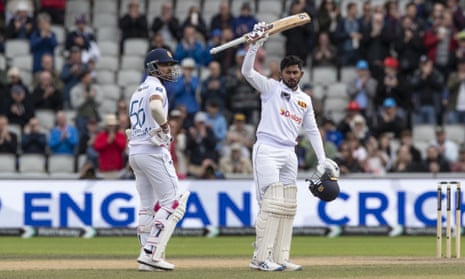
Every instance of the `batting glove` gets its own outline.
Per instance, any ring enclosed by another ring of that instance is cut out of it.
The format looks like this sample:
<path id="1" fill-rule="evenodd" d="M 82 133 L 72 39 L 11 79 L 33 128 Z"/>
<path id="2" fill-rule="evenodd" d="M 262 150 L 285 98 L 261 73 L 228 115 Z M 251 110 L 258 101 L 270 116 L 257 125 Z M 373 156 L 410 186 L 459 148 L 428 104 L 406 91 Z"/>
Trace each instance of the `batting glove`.
<path id="1" fill-rule="evenodd" d="M 267 27 L 266 23 L 262 21 L 254 25 L 253 31 L 247 35 L 247 42 L 252 43 L 257 46 L 262 46 L 264 43 L 268 38 Z"/>
<path id="2" fill-rule="evenodd" d="M 168 128 L 168 132 L 164 132 L 161 128 L 156 128 L 158 129 L 153 129 L 148 133 L 151 135 L 151 139 L 152 143 L 156 145 L 156 146 L 165 147 L 169 146 L 173 139 L 169 130 Z"/>

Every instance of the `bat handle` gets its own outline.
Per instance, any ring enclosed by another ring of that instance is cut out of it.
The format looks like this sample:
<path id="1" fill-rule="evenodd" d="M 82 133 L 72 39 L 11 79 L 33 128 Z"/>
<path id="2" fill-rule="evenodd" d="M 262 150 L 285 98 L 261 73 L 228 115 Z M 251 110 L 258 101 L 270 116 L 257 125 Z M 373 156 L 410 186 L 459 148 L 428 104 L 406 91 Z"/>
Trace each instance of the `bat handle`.
<path id="1" fill-rule="evenodd" d="M 210 54 L 215 54 L 220 52 L 226 49 L 245 43 L 245 39 L 244 37 L 240 37 L 238 38 L 233 40 L 219 46 L 215 47 L 210 50 Z"/>

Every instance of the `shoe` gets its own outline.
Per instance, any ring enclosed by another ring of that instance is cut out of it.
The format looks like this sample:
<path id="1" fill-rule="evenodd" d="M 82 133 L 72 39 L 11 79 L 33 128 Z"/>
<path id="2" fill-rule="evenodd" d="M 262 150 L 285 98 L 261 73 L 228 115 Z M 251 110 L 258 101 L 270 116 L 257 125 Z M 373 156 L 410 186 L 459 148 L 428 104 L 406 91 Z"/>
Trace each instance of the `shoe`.
<path id="1" fill-rule="evenodd" d="M 175 267 L 176 266 L 168 262 L 163 259 L 161 259 L 157 261 L 152 260 L 152 258 L 144 252 L 141 251 L 141 253 L 137 260 L 138 263 L 141 264 L 158 269 L 170 271 L 170 270 L 174 270 Z"/>
<path id="2" fill-rule="evenodd" d="M 139 264 L 138 270 L 142 272 L 158 272 L 156 271 L 162 272 L 163 270 L 149 266 L 145 264 Z"/>
<path id="3" fill-rule="evenodd" d="M 280 265 L 269 260 L 265 260 L 264 262 L 259 263 L 255 261 L 252 261 L 249 265 L 250 268 L 263 271 L 282 271 L 284 270 L 284 266 Z"/>
<path id="4" fill-rule="evenodd" d="M 259 263 L 254 260 L 253 260 L 249 263 L 249 267 L 252 269 L 259 270 L 260 268 Z"/>
<path id="5" fill-rule="evenodd" d="M 287 271 L 299 271 L 303 269 L 304 268 L 300 265 L 295 264 L 288 261 L 286 261 L 280 266 L 283 266 L 284 270 Z"/>

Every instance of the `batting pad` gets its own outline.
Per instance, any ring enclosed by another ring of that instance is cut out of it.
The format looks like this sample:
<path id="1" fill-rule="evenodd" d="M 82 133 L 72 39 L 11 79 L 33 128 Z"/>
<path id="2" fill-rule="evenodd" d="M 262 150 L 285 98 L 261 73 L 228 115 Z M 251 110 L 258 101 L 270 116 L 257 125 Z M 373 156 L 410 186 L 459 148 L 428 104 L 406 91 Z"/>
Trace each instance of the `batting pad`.
<path id="1" fill-rule="evenodd" d="M 294 217 L 295 217 L 297 206 L 296 200 L 297 186 L 295 185 L 286 185 L 283 190 L 284 196 L 284 205 L 286 208 L 286 214 L 279 217 L 281 217 L 279 221 L 278 230 L 273 252 L 273 259 L 275 263 L 282 264 L 285 262 L 289 261 L 290 249 L 292 237 Z"/>
<path id="2" fill-rule="evenodd" d="M 168 242 L 175 228 L 177 223 L 181 220 L 184 215 L 186 208 L 188 197 L 189 199 L 190 192 L 184 192 L 176 202 L 178 204 L 171 213 L 170 211 L 166 218 L 157 219 L 158 211 L 155 217 L 154 226 L 153 228 L 157 228 L 154 233 L 153 229 L 151 235 L 148 239 L 146 243 L 153 246 L 152 255 L 152 260 L 157 261 L 164 259 L 165 250 Z M 161 211 L 167 211 L 163 207 L 158 210 Z"/>
<path id="3" fill-rule="evenodd" d="M 139 220 L 137 230 L 137 234 L 142 248 L 146 243 L 152 228 L 153 220 L 155 213 L 153 209 L 149 209 L 145 208 L 144 209 L 140 209 L 138 214 L 139 216 Z"/>
<path id="4" fill-rule="evenodd" d="M 284 198 L 284 186 L 280 183 L 276 183 L 270 185 L 265 192 L 264 195 L 261 208 L 256 221 L 256 229 L 257 261 L 262 262 L 268 259 L 273 259 L 273 248 L 277 236 L 281 218 L 283 217 L 295 213 L 295 207 L 290 209 L 290 206 L 286 205 Z"/>

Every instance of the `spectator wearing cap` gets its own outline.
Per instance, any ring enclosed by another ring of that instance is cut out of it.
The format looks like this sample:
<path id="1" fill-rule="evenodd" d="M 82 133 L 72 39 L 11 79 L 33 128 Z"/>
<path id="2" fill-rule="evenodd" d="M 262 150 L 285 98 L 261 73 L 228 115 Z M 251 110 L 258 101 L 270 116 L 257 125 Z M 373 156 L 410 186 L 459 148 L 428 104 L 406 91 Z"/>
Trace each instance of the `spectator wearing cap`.
<path id="1" fill-rule="evenodd" d="M 16 67 L 12 66 L 7 72 L 7 80 L 6 91 L 7 95 L 6 99 L 10 98 L 10 96 L 11 88 L 17 85 L 23 88 L 23 89 L 26 93 L 26 95 L 29 95 L 29 92 L 28 85 L 24 83 L 23 79 L 22 79 L 20 70 Z"/>
<path id="2" fill-rule="evenodd" d="M 411 110 L 411 103 L 410 99 L 411 94 L 409 84 L 410 86 L 409 80 L 406 79 L 399 74 L 399 62 L 396 58 L 392 57 L 386 57 L 383 62 L 384 68 L 384 73 L 378 81 L 377 92 L 374 100 L 375 104 L 375 112 L 378 113 L 382 110 L 383 103 L 385 99 L 389 98 L 393 98 L 396 102 L 398 109 L 398 113 L 405 115 L 408 120 L 409 111 Z"/>
<path id="3" fill-rule="evenodd" d="M 104 128 L 101 132 L 97 134 L 93 146 L 99 155 L 98 170 L 104 177 L 114 178 L 115 172 L 118 172 L 124 168 L 124 164 L 123 157 L 127 142 L 126 136 L 124 132 L 118 131 L 118 122 L 115 114 L 107 114 L 104 118 Z"/>
<path id="4" fill-rule="evenodd" d="M 458 157 L 458 145 L 454 142 L 448 139 L 445 131 L 443 127 L 439 126 L 435 128 L 435 139 L 431 140 L 430 145 L 435 146 L 437 149 L 439 153 L 447 162 L 451 163 L 457 161 Z"/>
<path id="5" fill-rule="evenodd" d="M 217 151 L 220 151 L 222 147 L 222 144 L 226 136 L 228 129 L 226 120 L 224 115 L 222 114 L 221 109 L 216 99 L 211 100 L 207 101 L 206 108 L 206 125 L 210 127 L 213 131 L 215 135 L 216 141 L 217 142 L 216 147 Z"/>
<path id="6" fill-rule="evenodd" d="M 220 30 L 220 31 L 227 27 L 232 29 L 233 28 L 234 18 L 233 14 L 231 12 L 229 1 L 225 0 L 224 0 L 219 3 L 218 13 L 214 15 L 213 16 L 210 22 L 210 31 L 213 32 L 213 30 Z"/>
<path id="7" fill-rule="evenodd" d="M 101 88 L 97 85 L 92 83 L 92 77 L 90 71 L 85 71 L 80 76 L 80 82 L 72 88 L 70 95 L 71 95 L 71 101 L 73 108 L 77 111 L 75 120 L 77 129 L 80 134 L 84 134 L 87 133 L 87 122 L 89 118 L 99 119 L 98 108 L 102 102 L 104 97 Z"/>
<path id="8" fill-rule="evenodd" d="M 119 28 L 121 32 L 121 40 L 120 49 L 121 53 L 124 53 L 124 42 L 126 39 L 135 38 L 148 39 L 148 25 L 147 18 L 145 14 L 141 13 L 139 0 L 131 0 L 127 5 L 127 13 L 122 16 L 119 20 Z"/>
<path id="9" fill-rule="evenodd" d="M 195 62 L 197 68 L 204 64 L 204 60 L 205 48 L 201 41 L 197 38 L 195 28 L 189 25 L 184 28 L 183 32 L 183 36 L 180 42 L 177 44 L 174 55 L 177 60 L 181 61 L 186 58 L 192 58 Z"/>
<path id="10" fill-rule="evenodd" d="M 351 123 L 356 115 L 361 115 L 360 113 L 361 109 L 359 105 L 356 101 L 350 101 L 347 106 L 346 109 L 346 114 L 345 116 L 337 126 L 337 130 L 341 132 L 344 136 L 349 132 L 351 131 Z"/>
<path id="11" fill-rule="evenodd" d="M 374 133 L 377 137 L 385 133 L 389 133 L 393 134 L 396 138 L 400 138 L 401 131 L 405 128 L 406 122 L 404 118 L 400 117 L 397 111 L 397 106 L 396 101 L 392 98 L 386 98 L 383 103 L 383 107 L 381 112 L 378 116 L 376 123 L 374 126 L 375 133 Z"/>
<path id="12" fill-rule="evenodd" d="M 90 60 L 97 61 L 100 57 L 100 51 L 98 46 L 94 35 L 88 27 L 87 29 L 87 22 L 85 14 L 80 14 L 75 19 L 75 29 L 69 32 L 66 37 L 65 49 L 69 51 L 73 47 L 79 47 L 81 50 L 83 62 L 86 63 Z"/>
<path id="13" fill-rule="evenodd" d="M 252 174 L 253 170 L 252 165 L 250 158 L 243 156 L 241 149 L 244 147 L 239 143 L 233 143 L 230 149 L 231 149 L 230 153 L 221 157 L 219 165 L 220 172 L 226 175 L 231 174 Z"/>
<path id="14" fill-rule="evenodd" d="M 311 52 L 313 45 L 312 40 L 309 39 L 313 36 L 313 26 L 309 23 L 303 25 L 283 31 L 282 34 L 286 37 L 285 46 L 285 55 L 294 55 L 298 57 L 303 61 L 303 65 L 306 66 L 307 64 L 307 59 Z M 295 1 L 291 3 L 289 15 L 295 15 L 302 12 L 305 12 L 305 3 L 302 1 Z"/>
<path id="15" fill-rule="evenodd" d="M 255 141 L 255 127 L 250 124 L 246 124 L 246 117 L 242 112 L 234 114 L 232 122 L 228 129 L 227 133 L 226 138 L 227 143 L 240 142 L 242 146 L 244 146 L 251 152 L 252 148 Z"/>
<path id="16" fill-rule="evenodd" d="M 252 10 L 252 8 L 248 2 L 243 2 L 243 3 L 240 10 L 240 14 L 234 19 L 233 24 L 233 29 L 234 37 L 238 37 L 243 35 L 253 30 L 253 26 L 259 21 L 254 17 Z"/>
<path id="17" fill-rule="evenodd" d="M 6 38 L 11 39 L 28 39 L 30 38 L 34 28 L 34 24 L 33 19 L 30 15 L 31 11 L 30 12 L 30 7 L 26 2 L 22 1 L 17 2 L 16 8 L 14 16 L 10 20 L 7 27 L 6 32 Z"/>
<path id="18" fill-rule="evenodd" d="M 444 98 L 443 101 L 446 108 L 446 114 L 448 123 L 465 123 L 465 57 L 458 60 L 457 71 L 453 72 L 450 74 L 447 82 L 448 94 L 447 98 Z"/>
<path id="19" fill-rule="evenodd" d="M 42 132 L 41 125 L 36 117 L 32 117 L 29 121 L 24 127 L 23 132 L 21 138 L 21 152 L 28 154 L 39 154 L 46 155 L 47 140 L 45 133 Z"/>
<path id="20" fill-rule="evenodd" d="M 72 47 L 69 54 L 68 58 L 61 71 L 60 77 L 64 84 L 63 92 L 64 102 L 64 107 L 68 109 L 74 106 L 71 102 L 70 94 L 71 90 L 75 85 L 79 83 L 81 74 L 90 70 L 88 64 L 82 62 L 82 54 L 80 48 L 76 47 Z"/>
<path id="21" fill-rule="evenodd" d="M 420 59 L 420 64 L 419 69 L 416 70 L 411 80 L 413 108 L 414 112 L 414 123 L 419 124 L 437 124 L 440 117 L 440 107 L 443 90 L 445 83 L 442 74 L 434 68 L 433 61 L 429 59 L 425 54 Z"/>
<path id="22" fill-rule="evenodd" d="M 353 80 L 349 81 L 347 88 L 347 92 L 350 98 L 356 101 L 360 107 L 360 111 L 365 117 L 371 125 L 371 123 L 375 114 L 374 99 L 376 95 L 377 81 L 371 76 L 368 63 L 364 60 L 359 60 L 356 65 L 357 75 Z"/>
<path id="23" fill-rule="evenodd" d="M 60 25 L 64 25 L 65 21 L 66 0 L 40 0 L 39 3 L 40 12 L 43 13 L 47 13 L 50 15 L 52 24 Z"/>
<path id="24" fill-rule="evenodd" d="M 79 137 L 77 129 L 73 126 L 68 124 L 66 114 L 62 111 L 58 111 L 56 114 L 56 121 L 55 119 L 56 126 L 51 129 L 49 133 L 49 141 L 48 143 L 50 150 L 53 154 L 57 154 L 74 155 L 78 143 Z"/>
<path id="25" fill-rule="evenodd" d="M 222 62 L 217 59 L 216 55 L 214 55 L 210 54 L 210 50 L 215 47 L 219 46 L 221 43 L 221 37 L 222 33 L 220 29 L 214 29 L 213 31 L 212 29 L 208 42 L 207 40 L 204 56 L 204 61 L 207 65 L 211 63 L 211 61 L 217 61 L 221 63 Z"/>
<path id="26" fill-rule="evenodd" d="M 180 78 L 175 82 L 169 85 L 172 89 L 171 99 L 170 101 L 171 107 L 177 107 L 181 105 L 185 106 L 187 111 L 187 118 L 192 120 L 196 112 L 199 112 L 200 106 L 197 100 L 198 92 L 200 89 L 200 81 L 198 77 L 193 75 L 193 71 L 196 69 L 195 62 L 192 58 L 184 58 L 181 63 L 182 70 L 182 74 Z"/>
<path id="27" fill-rule="evenodd" d="M 358 10 L 356 2 L 351 2 L 346 6 L 347 12 L 347 17 L 342 17 L 337 20 L 337 26 L 334 32 L 334 38 L 335 42 L 338 46 L 338 65 L 343 66 L 354 65 L 360 58 L 359 47 L 361 43 L 362 35 L 362 31 L 358 21 L 357 20 L 357 16 Z"/>
<path id="28" fill-rule="evenodd" d="M 33 105 L 35 109 L 44 109 L 56 111 L 63 109 L 63 96 L 62 91 L 57 88 L 53 83 L 52 77 L 50 72 L 46 71 L 40 71 L 40 78 L 39 83 L 34 89 L 31 96 Z"/>
<path id="29" fill-rule="evenodd" d="M 209 65 L 209 75 L 202 82 L 200 93 L 201 105 L 201 110 L 206 110 L 206 104 L 211 101 L 215 101 L 220 110 L 224 112 L 226 107 L 227 99 L 226 81 L 221 71 L 221 67 L 220 63 L 216 61 L 212 61 Z"/>
<path id="30" fill-rule="evenodd" d="M 15 154 L 17 153 L 18 147 L 18 135 L 17 135 L 9 130 L 9 121 L 6 115 L 0 115 L 0 153 L 5 154 L 3 153 Z"/>
<path id="31" fill-rule="evenodd" d="M 228 94 L 228 107 L 230 112 L 234 114 L 237 113 L 243 113 L 246 117 L 246 122 L 251 123 L 258 121 L 258 115 L 259 97 L 254 88 L 246 81 L 241 72 L 241 68 L 244 58 L 245 52 L 242 48 L 236 52 L 236 65 L 228 70 L 226 79 L 227 81 L 226 85 Z"/>
<path id="32" fill-rule="evenodd" d="M 313 51 L 312 58 L 312 65 L 317 66 L 337 66 L 337 51 L 335 47 L 331 43 L 329 35 L 327 32 L 320 32 L 318 35 L 318 41 Z"/>
<path id="33" fill-rule="evenodd" d="M 436 69 L 441 72 L 445 79 L 447 79 L 452 63 L 451 58 L 457 47 L 457 42 L 455 36 L 456 31 L 454 26 L 451 12 L 445 9 L 441 15 L 433 15 L 433 26 L 425 32 L 423 41 L 426 49 L 428 58 L 432 61 Z"/>
<path id="34" fill-rule="evenodd" d="M 151 27 L 152 33 L 160 33 L 164 41 L 164 42 L 171 43 L 170 45 L 173 46 L 175 42 L 180 41 L 181 37 L 179 20 L 176 16 L 173 11 L 173 7 L 171 1 L 164 1 L 161 5 L 160 14 L 154 18 Z"/>
<path id="35" fill-rule="evenodd" d="M 37 18 L 37 30 L 31 34 L 30 43 L 31 51 L 33 55 L 33 63 L 32 68 L 33 74 L 41 70 L 41 60 L 43 55 L 47 54 L 54 55 L 54 50 L 58 44 L 57 40 L 56 35 L 51 29 L 50 16 L 45 13 L 40 13 Z"/>
<path id="36" fill-rule="evenodd" d="M 202 38 L 202 41 L 207 41 L 209 37 L 208 34 L 207 30 L 207 26 L 198 6 L 193 5 L 189 9 L 185 19 L 182 25 L 182 29 L 183 29 L 187 26 L 192 26 L 195 30 L 197 35 Z"/>
<path id="37" fill-rule="evenodd" d="M 10 93 L 11 98 L 7 104 L 7 112 L 6 114 L 11 124 L 16 124 L 24 127 L 34 115 L 34 108 L 31 102 L 31 97 L 27 95 L 23 87 L 19 86 L 20 85 L 16 85 L 11 88 Z"/>
<path id="38" fill-rule="evenodd" d="M 410 2 L 407 6 L 407 13 L 409 10 L 413 10 L 411 15 L 407 14 L 401 21 L 401 23 L 394 43 L 395 49 L 398 54 L 399 64 L 399 71 L 402 75 L 410 78 L 415 70 L 418 66 L 420 56 L 424 48 L 421 34 L 423 27 L 417 22 L 421 20 L 416 17 L 416 5 Z"/>
<path id="39" fill-rule="evenodd" d="M 216 169 L 218 158 L 218 154 L 216 150 L 216 138 L 212 129 L 206 125 L 207 117 L 206 112 L 196 112 L 194 119 L 194 125 L 188 129 L 186 149 L 188 158 L 188 171 L 189 175 L 199 178 L 203 177 L 209 167 Z"/>

